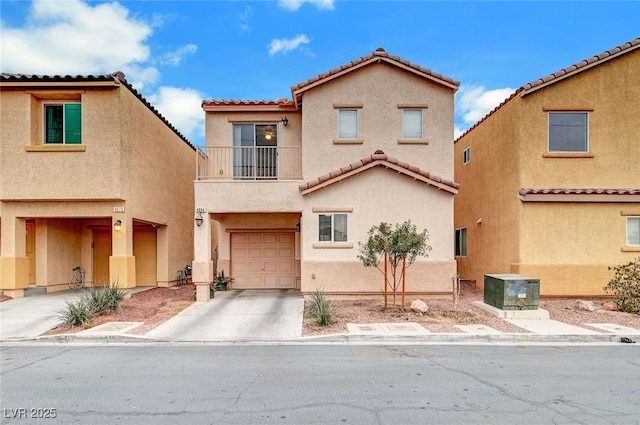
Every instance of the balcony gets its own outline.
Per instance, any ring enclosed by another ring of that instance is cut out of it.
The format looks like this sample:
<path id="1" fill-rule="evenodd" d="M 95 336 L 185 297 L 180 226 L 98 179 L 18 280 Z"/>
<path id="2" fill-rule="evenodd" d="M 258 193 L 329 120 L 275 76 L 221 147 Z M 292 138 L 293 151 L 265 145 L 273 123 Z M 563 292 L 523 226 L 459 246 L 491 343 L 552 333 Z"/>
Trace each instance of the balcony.
<path id="1" fill-rule="evenodd" d="M 197 180 L 245 181 L 271 181 L 276 180 L 289 181 L 302 179 L 301 159 L 301 147 L 263 146 L 233 146 L 229 147 L 198 147 L 197 164 Z"/>

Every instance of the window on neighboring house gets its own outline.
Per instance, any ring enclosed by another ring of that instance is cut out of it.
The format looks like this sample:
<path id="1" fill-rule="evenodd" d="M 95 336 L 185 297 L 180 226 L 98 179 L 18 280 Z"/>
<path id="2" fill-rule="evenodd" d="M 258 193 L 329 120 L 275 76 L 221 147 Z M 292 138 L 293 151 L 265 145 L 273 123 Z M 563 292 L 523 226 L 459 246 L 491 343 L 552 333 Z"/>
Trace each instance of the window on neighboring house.
<path id="1" fill-rule="evenodd" d="M 277 149 L 278 143 L 277 124 L 233 124 L 233 168 L 234 178 L 251 180 L 258 179 L 273 179 L 277 177 Z"/>
<path id="2" fill-rule="evenodd" d="M 468 147 L 464 149 L 463 154 L 463 163 L 466 164 L 470 162 L 471 158 L 471 149 L 472 148 Z"/>
<path id="3" fill-rule="evenodd" d="M 358 113 L 357 109 L 342 109 L 338 111 L 339 117 L 339 139 L 358 139 Z"/>
<path id="4" fill-rule="evenodd" d="M 626 230 L 627 246 L 640 246 L 640 215 L 635 217 L 627 217 L 627 226 Z"/>
<path id="5" fill-rule="evenodd" d="M 467 255 L 467 228 L 460 228 L 455 230 L 455 256 L 466 257 Z"/>
<path id="6" fill-rule="evenodd" d="M 44 104 L 45 124 L 45 144 L 79 144 L 82 142 L 81 121 L 81 103 L 64 103 L 62 104 Z"/>
<path id="7" fill-rule="evenodd" d="M 403 139 L 423 139 L 423 114 L 422 109 L 403 109 Z"/>
<path id="8" fill-rule="evenodd" d="M 348 242 L 347 233 L 347 214 L 343 213 L 327 213 L 325 214 L 319 214 L 318 226 L 318 240 L 321 242 Z"/>
<path id="9" fill-rule="evenodd" d="M 548 119 L 549 124 L 548 135 L 548 148 L 549 152 L 588 152 L 589 148 L 588 143 L 588 112 L 549 112 Z"/>

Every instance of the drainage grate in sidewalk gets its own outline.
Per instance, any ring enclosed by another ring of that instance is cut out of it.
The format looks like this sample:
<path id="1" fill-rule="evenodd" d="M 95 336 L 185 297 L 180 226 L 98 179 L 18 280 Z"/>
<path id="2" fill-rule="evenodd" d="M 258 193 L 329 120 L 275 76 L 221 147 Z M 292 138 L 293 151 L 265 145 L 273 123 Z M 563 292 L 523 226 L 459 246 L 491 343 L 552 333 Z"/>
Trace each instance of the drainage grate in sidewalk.
<path id="1" fill-rule="evenodd" d="M 404 323 L 384 323 L 362 324 L 357 324 L 347 323 L 347 329 L 350 334 L 357 335 L 423 335 L 430 334 L 430 332 L 422 326 L 414 322 L 408 322 Z"/>

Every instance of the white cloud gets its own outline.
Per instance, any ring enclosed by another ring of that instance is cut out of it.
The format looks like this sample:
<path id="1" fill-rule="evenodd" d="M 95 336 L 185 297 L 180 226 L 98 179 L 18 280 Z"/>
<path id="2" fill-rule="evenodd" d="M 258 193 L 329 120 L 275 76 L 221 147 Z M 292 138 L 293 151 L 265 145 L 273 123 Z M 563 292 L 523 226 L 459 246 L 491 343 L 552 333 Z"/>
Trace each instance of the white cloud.
<path id="1" fill-rule="evenodd" d="M 26 26 L 22 28 L 2 27 L 2 38 L 0 42 L 0 60 L 5 72 L 48 74 L 102 74 L 134 67 L 149 75 L 154 75 L 153 71 L 145 70 L 144 63 L 149 59 L 150 49 L 145 43 L 152 33 L 152 26 L 129 15 L 129 10 L 117 3 L 103 3 L 92 6 L 79 0 L 57 1 L 35 0 L 31 7 Z"/>
<path id="2" fill-rule="evenodd" d="M 508 87 L 499 89 L 488 90 L 483 86 L 478 86 L 462 85 L 456 95 L 457 99 L 456 103 L 457 109 L 456 114 L 462 117 L 462 120 L 469 125 L 473 125 L 487 114 L 512 94 L 516 90 Z"/>
<path id="3" fill-rule="evenodd" d="M 279 0 L 278 4 L 281 7 L 288 10 L 295 11 L 299 9 L 304 3 L 308 3 L 314 5 L 319 9 L 326 9 L 330 10 L 334 9 L 334 0 Z"/>
<path id="4" fill-rule="evenodd" d="M 250 23 L 250 19 L 253 15 L 253 10 L 251 6 L 246 6 L 243 12 L 240 16 L 240 28 L 245 31 L 251 30 L 252 28 Z"/>
<path id="5" fill-rule="evenodd" d="M 185 136 L 190 140 L 201 139 L 204 135 L 204 113 L 201 107 L 202 100 L 204 96 L 196 90 L 189 88 L 181 88 L 165 86 L 160 88 L 155 94 L 148 96 L 150 103 L 155 106 L 158 111 Z"/>
<path id="6" fill-rule="evenodd" d="M 288 52 L 296 49 L 302 44 L 308 44 L 310 41 L 305 34 L 300 34 L 291 39 L 275 39 L 270 42 L 269 47 L 269 54 L 273 55 L 281 52 L 286 54 Z"/>
<path id="7" fill-rule="evenodd" d="M 194 44 L 188 44 L 179 48 L 174 51 L 163 54 L 160 61 L 162 64 L 166 64 L 175 66 L 179 65 L 182 60 L 188 55 L 194 54 L 197 50 L 197 46 Z"/>

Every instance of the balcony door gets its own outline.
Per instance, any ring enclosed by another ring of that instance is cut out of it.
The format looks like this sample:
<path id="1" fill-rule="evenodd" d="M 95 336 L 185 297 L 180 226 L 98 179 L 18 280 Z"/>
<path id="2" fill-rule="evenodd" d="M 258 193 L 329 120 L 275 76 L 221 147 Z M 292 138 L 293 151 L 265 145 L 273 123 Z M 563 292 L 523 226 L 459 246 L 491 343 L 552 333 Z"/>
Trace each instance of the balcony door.
<path id="1" fill-rule="evenodd" d="M 277 178 L 277 147 L 278 143 L 277 130 L 277 124 L 234 124 L 233 131 L 233 161 L 234 179 L 247 180 L 271 180 Z"/>

